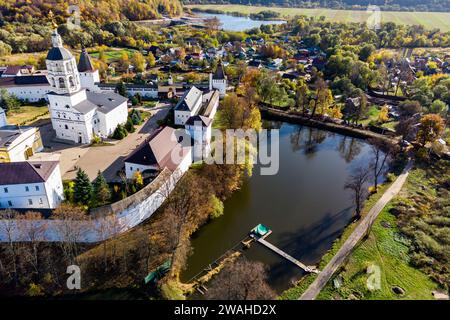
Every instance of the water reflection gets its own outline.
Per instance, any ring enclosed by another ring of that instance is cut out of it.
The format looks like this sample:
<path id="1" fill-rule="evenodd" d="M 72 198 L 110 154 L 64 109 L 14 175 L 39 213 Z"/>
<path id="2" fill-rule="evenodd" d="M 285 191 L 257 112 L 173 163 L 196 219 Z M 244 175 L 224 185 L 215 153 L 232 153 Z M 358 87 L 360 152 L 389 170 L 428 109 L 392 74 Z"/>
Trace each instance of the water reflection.
<path id="1" fill-rule="evenodd" d="M 253 176 L 229 199 L 225 203 L 225 211 L 224 215 L 200 229 L 194 236 L 192 242 L 194 253 L 188 260 L 188 268 L 182 275 L 182 280 L 187 280 L 245 237 L 252 228 L 259 223 L 267 224 L 273 231 L 267 240 L 301 261 L 310 264 L 316 264 L 352 218 L 353 206 L 351 193 L 344 188 L 345 182 L 355 167 L 369 163 L 371 152 L 369 145 L 361 140 L 303 126 L 280 123 L 272 123 L 273 127 L 280 127 L 280 170 L 275 176 L 260 176 L 257 164 Z M 291 281 L 302 276 L 302 271 L 289 262 L 284 260 L 264 247 L 254 244 L 245 254 L 250 259 L 261 261 L 269 266 L 270 282 L 275 290 L 280 291 L 288 287 Z"/>

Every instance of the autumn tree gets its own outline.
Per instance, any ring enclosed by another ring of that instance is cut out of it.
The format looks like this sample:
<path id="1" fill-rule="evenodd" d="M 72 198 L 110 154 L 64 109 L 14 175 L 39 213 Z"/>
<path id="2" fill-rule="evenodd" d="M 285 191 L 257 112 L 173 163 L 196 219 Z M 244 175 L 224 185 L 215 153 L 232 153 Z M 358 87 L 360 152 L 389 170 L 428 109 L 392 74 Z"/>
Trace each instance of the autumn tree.
<path id="1" fill-rule="evenodd" d="M 139 52 L 135 52 L 132 56 L 131 60 L 131 64 L 134 66 L 134 70 L 137 72 L 141 72 L 145 71 L 145 66 L 146 62 L 144 56 Z"/>
<path id="2" fill-rule="evenodd" d="M 417 141 L 424 147 L 427 143 L 431 143 L 438 139 L 441 136 L 445 129 L 445 125 L 443 119 L 439 115 L 435 114 L 427 114 L 421 118 L 420 123 L 419 130 L 417 134 Z"/>
<path id="3" fill-rule="evenodd" d="M 268 276 L 266 267 L 260 262 L 253 262 L 243 257 L 239 257 L 237 261 L 232 262 L 226 265 L 213 281 L 205 296 L 207 299 L 232 300 L 266 300 L 275 298 L 275 294 L 268 284 Z"/>
<path id="4" fill-rule="evenodd" d="M 345 185 L 345 189 L 349 189 L 353 194 L 353 199 L 355 207 L 355 211 L 356 213 L 355 218 L 358 219 L 361 217 L 362 206 L 367 196 L 367 189 L 364 187 L 369 177 L 368 170 L 362 167 L 358 167 L 355 171 L 348 179 Z"/>
<path id="5" fill-rule="evenodd" d="M 261 128 L 261 116 L 259 110 L 255 106 L 251 106 L 244 98 L 238 97 L 235 93 L 231 93 L 225 97 L 222 103 L 221 117 L 222 119 L 222 125 L 226 128 L 239 129 L 237 128 L 247 129 L 252 128 L 258 130 Z"/>
<path id="6" fill-rule="evenodd" d="M 144 183 L 143 179 L 142 174 L 140 171 L 136 171 L 133 175 L 133 181 L 137 188 L 139 189 L 143 187 Z"/>
<path id="7" fill-rule="evenodd" d="M 296 108 L 301 108 L 304 115 L 306 112 L 306 108 L 308 104 L 308 98 L 309 90 L 307 85 L 304 79 L 300 77 L 297 81 L 295 93 L 295 98 Z"/>
<path id="8" fill-rule="evenodd" d="M 156 59 L 152 52 L 149 52 L 147 58 L 147 62 L 150 67 L 154 67 L 156 64 Z"/>
<path id="9" fill-rule="evenodd" d="M 172 239 L 171 244 L 172 251 L 171 258 L 171 277 L 177 277 L 180 269 L 182 267 L 190 249 L 189 237 L 191 229 L 196 226 L 199 210 L 198 212 L 198 207 L 202 202 L 203 200 L 199 198 L 201 193 L 198 192 L 197 183 L 194 174 L 188 171 L 177 184 L 175 188 L 171 193 L 168 190 L 167 199 L 167 206 L 164 215 L 172 216 L 173 227 L 176 231 Z"/>
<path id="10" fill-rule="evenodd" d="M 378 122 L 381 123 L 387 122 L 389 119 L 389 110 L 387 106 L 388 105 L 384 105 L 381 109 L 378 116 Z"/>
<path id="11" fill-rule="evenodd" d="M 326 112 L 331 105 L 333 101 L 333 96 L 326 83 L 322 78 L 320 78 L 316 81 L 315 85 L 316 89 L 316 93 L 314 101 L 311 101 L 312 107 L 311 118 L 313 118 L 318 110 L 320 114 L 322 114 Z"/>

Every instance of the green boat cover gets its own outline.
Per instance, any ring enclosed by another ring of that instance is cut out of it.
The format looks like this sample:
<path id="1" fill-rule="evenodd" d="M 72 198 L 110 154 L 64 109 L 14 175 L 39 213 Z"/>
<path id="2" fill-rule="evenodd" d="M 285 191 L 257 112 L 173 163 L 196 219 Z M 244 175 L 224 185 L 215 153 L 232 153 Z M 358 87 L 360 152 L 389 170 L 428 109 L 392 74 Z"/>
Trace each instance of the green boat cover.
<path id="1" fill-rule="evenodd" d="M 258 224 L 252 231 L 253 233 L 259 236 L 263 236 L 268 233 L 270 229 L 266 226 L 262 224 Z"/>
<path id="2" fill-rule="evenodd" d="M 170 260 L 166 260 L 162 265 L 158 266 L 155 270 L 151 272 L 146 276 L 144 280 L 145 284 L 147 284 L 151 282 L 155 282 L 163 276 L 170 270 L 171 262 Z"/>

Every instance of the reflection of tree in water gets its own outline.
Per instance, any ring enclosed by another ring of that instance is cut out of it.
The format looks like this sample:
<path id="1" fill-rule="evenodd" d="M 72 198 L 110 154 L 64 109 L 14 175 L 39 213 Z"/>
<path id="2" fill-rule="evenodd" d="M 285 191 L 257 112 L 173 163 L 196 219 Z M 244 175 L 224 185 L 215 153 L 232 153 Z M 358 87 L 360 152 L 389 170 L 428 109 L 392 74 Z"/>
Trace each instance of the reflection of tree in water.
<path id="1" fill-rule="evenodd" d="M 262 125 L 263 128 L 268 129 L 281 129 L 283 122 L 277 121 L 263 120 Z"/>
<path id="2" fill-rule="evenodd" d="M 338 150 L 340 154 L 345 160 L 348 163 L 352 161 L 356 156 L 358 156 L 361 151 L 362 147 L 362 142 L 357 139 L 352 137 L 344 136 L 343 136 L 338 146 Z"/>
<path id="3" fill-rule="evenodd" d="M 301 135 L 303 127 L 301 126 L 296 126 L 293 131 L 290 135 L 290 141 L 292 149 L 293 152 L 297 151 L 301 149 Z"/>
<path id="4" fill-rule="evenodd" d="M 296 126 L 293 131 L 290 135 L 290 141 L 293 152 L 300 150 L 302 147 L 302 142 L 304 142 L 304 152 L 306 156 L 311 157 L 315 154 L 317 150 L 317 146 L 323 142 L 327 137 L 327 132 L 320 130 L 315 129 L 310 127 L 303 130 L 304 126 Z"/>
<path id="5" fill-rule="evenodd" d="M 318 145 L 322 143 L 326 138 L 327 137 L 327 133 L 325 131 L 319 130 L 313 128 L 309 128 L 308 133 L 307 141 L 305 143 L 305 152 L 304 150 L 305 155 L 309 158 L 311 158 L 316 154 Z"/>

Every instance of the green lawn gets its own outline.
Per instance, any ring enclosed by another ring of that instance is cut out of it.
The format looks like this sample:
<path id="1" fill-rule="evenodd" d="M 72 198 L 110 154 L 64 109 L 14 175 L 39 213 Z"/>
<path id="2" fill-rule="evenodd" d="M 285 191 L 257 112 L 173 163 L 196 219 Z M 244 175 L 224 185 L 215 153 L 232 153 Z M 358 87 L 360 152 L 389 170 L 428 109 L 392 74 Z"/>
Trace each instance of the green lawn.
<path id="1" fill-rule="evenodd" d="M 351 10 L 338 10 L 322 8 L 311 9 L 299 8 L 266 7 L 238 5 L 192 5 L 186 7 L 195 7 L 203 9 L 212 9 L 221 10 L 225 12 L 238 12 L 246 14 L 255 13 L 265 10 L 270 10 L 278 12 L 285 17 L 291 17 L 297 15 L 302 15 L 318 17 L 323 16 L 333 21 L 346 22 L 366 22 L 371 13 L 365 11 Z M 450 31 L 450 13 L 440 12 L 405 12 L 381 11 L 381 22 L 394 22 L 398 24 L 404 24 L 409 25 L 420 24 L 429 29 L 439 28 L 443 31 Z"/>
<path id="2" fill-rule="evenodd" d="M 20 108 L 9 111 L 7 115 L 7 120 L 9 124 L 22 125 L 29 125 L 35 121 L 49 118 L 49 111 L 47 106 L 20 106 Z"/>
<path id="3" fill-rule="evenodd" d="M 110 63 L 116 61 L 120 59 L 123 53 L 127 53 L 129 57 L 130 58 L 136 50 L 125 48 L 108 48 L 108 49 L 104 51 L 104 53 L 108 63 Z M 89 55 L 94 58 L 98 59 L 99 55 L 99 51 L 90 51 Z"/>
<path id="4" fill-rule="evenodd" d="M 402 238 L 398 236 L 398 231 L 396 227 L 396 217 L 389 213 L 389 209 L 393 207 L 391 203 L 381 212 L 372 229 L 368 238 L 358 246 L 351 256 L 343 271 L 336 276 L 342 279 L 342 286 L 338 288 L 334 288 L 333 281 L 329 282 L 319 295 L 317 299 L 347 299 L 353 297 L 360 299 L 367 299 L 388 300 L 397 299 L 420 300 L 433 298 L 431 292 L 437 288 L 437 285 L 425 274 L 409 264 L 408 246 L 404 244 Z M 367 272 L 368 266 L 374 266 L 379 267 L 380 273 L 380 282 L 381 288 L 372 291 L 368 289 L 367 282 L 370 276 Z M 405 290 L 404 295 L 398 295 L 392 291 L 393 286 L 398 286 Z M 390 227 L 385 227 L 381 223 L 389 223 Z"/>

